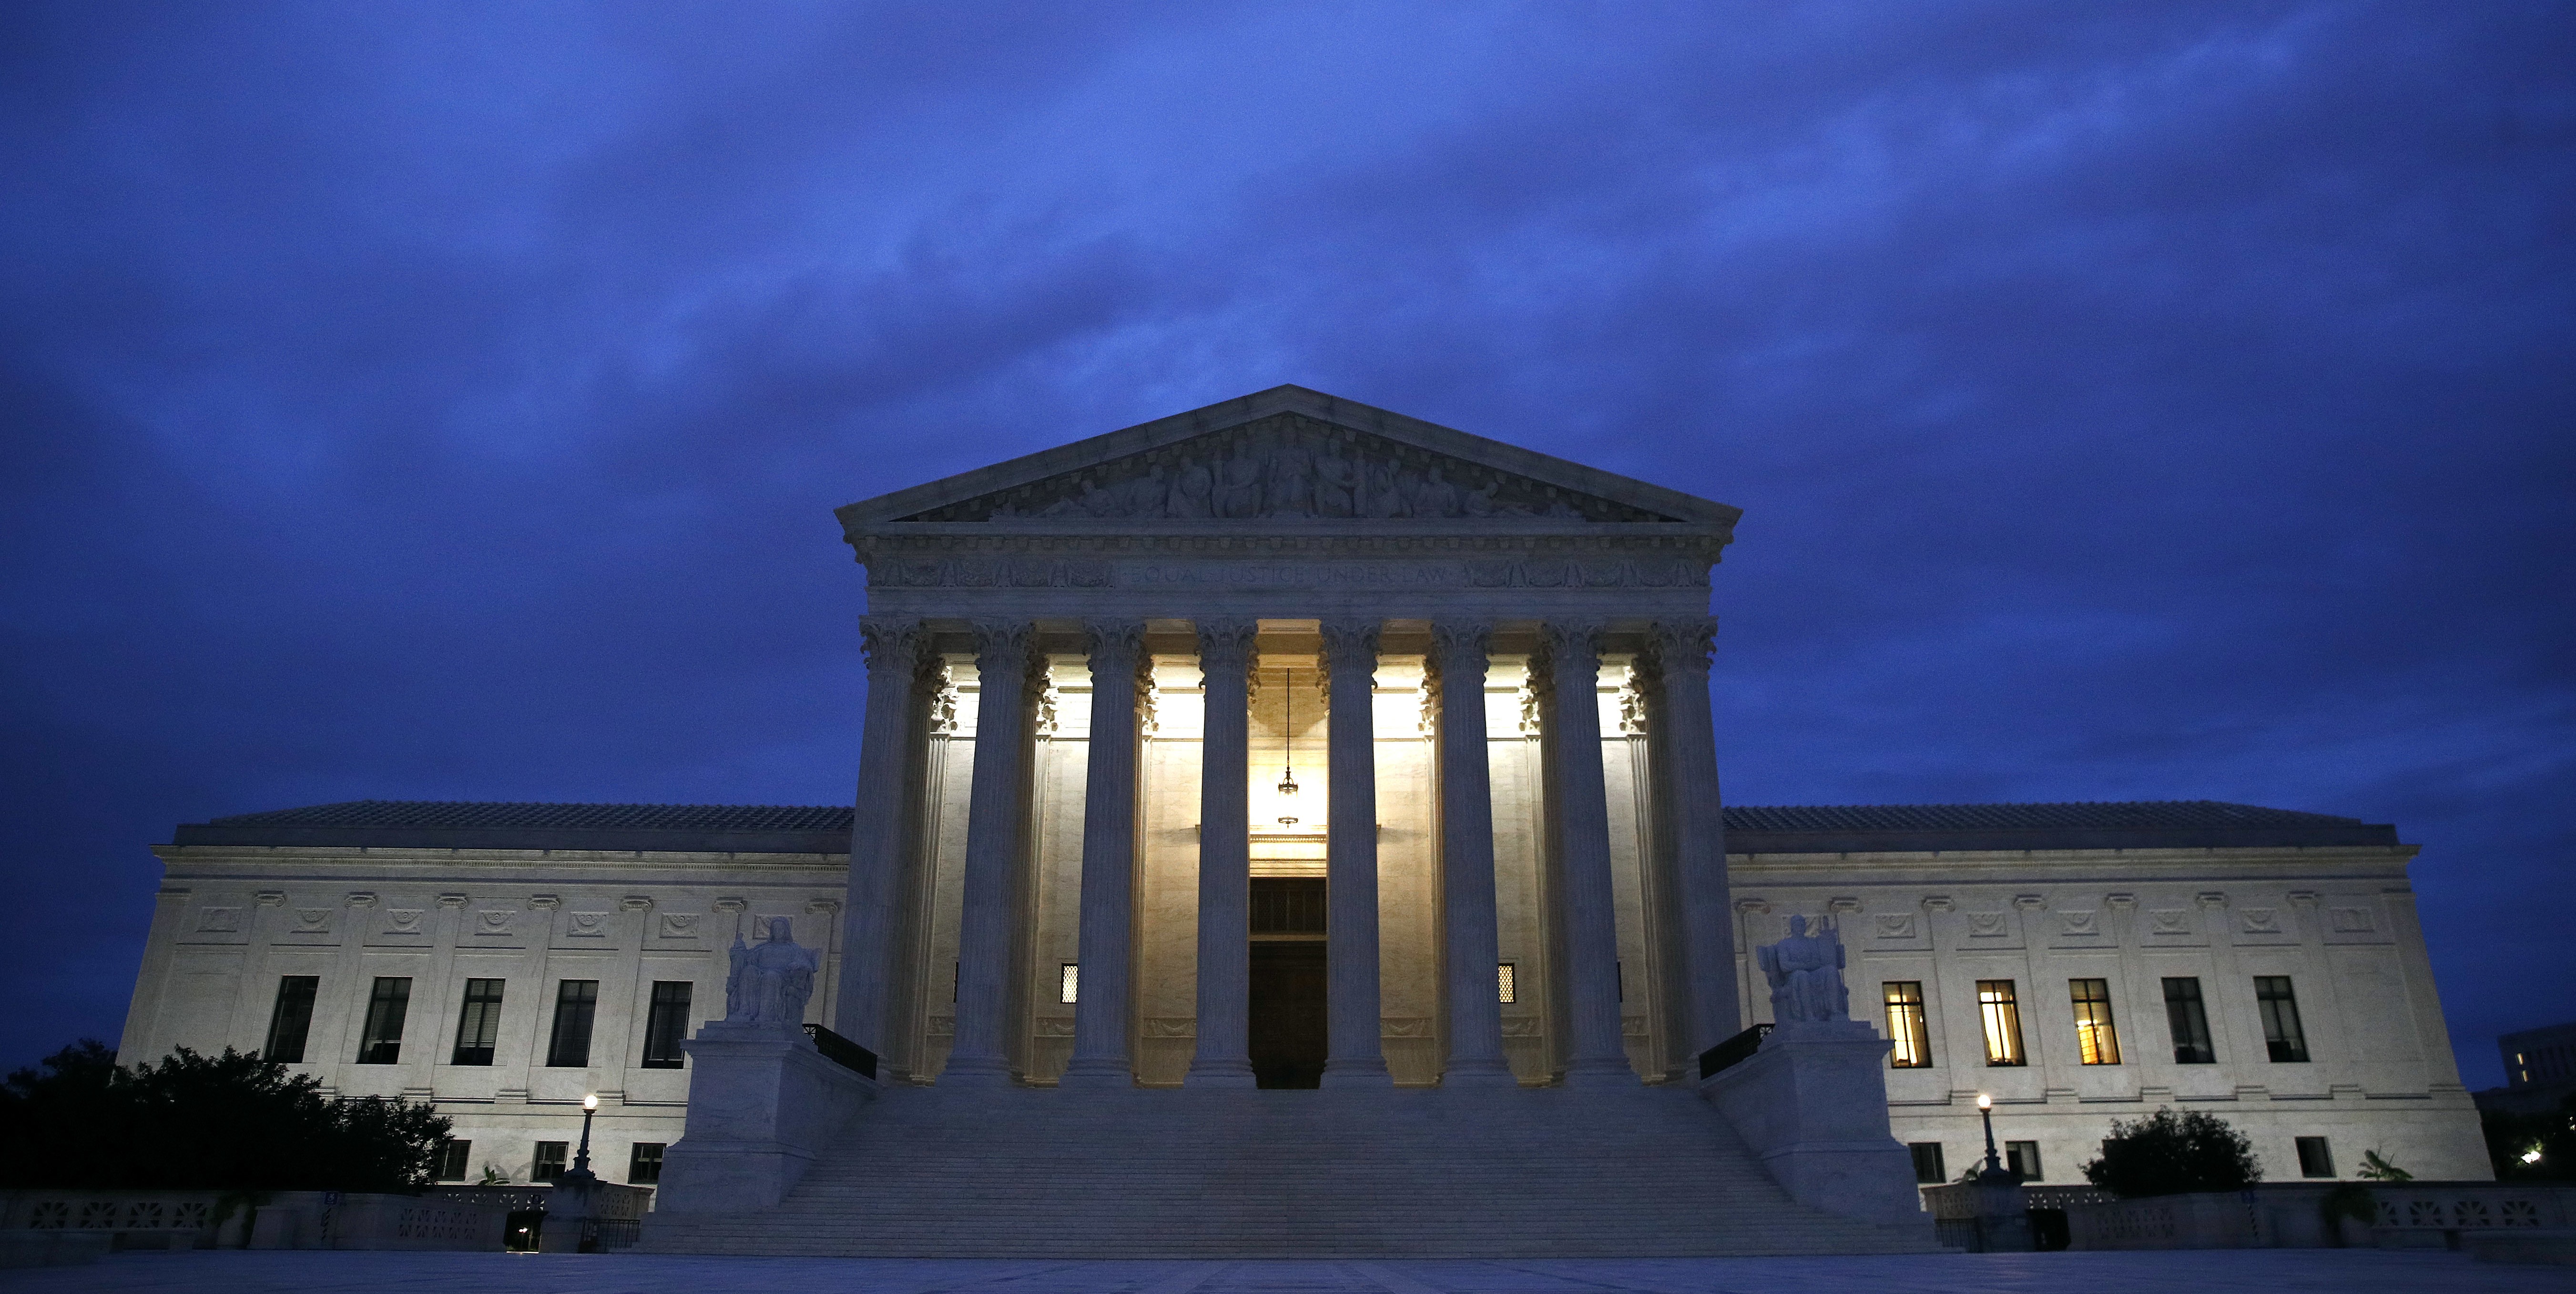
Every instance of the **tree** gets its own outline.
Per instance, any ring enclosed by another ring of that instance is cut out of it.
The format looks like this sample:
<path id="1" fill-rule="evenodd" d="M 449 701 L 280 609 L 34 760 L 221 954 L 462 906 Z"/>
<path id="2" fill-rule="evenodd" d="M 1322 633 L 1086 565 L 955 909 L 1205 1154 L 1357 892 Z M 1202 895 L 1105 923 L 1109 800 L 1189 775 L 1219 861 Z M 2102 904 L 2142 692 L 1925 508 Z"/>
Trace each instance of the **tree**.
<path id="1" fill-rule="evenodd" d="M 2180 1115 L 2162 1107 L 2150 1117 L 2134 1121 L 2115 1121 L 2100 1158 L 2082 1167 L 2090 1182 L 2124 1198 L 2193 1192 L 2237 1190 L 2261 1180 L 2261 1168 L 2247 1138 L 2216 1117 L 2198 1111 Z"/>
<path id="2" fill-rule="evenodd" d="M 2496 1110 L 2482 1110 L 2481 1121 L 2496 1177 L 2511 1180 L 2564 1180 L 2576 1178 L 2576 1095 L 2569 1095 L 2554 1112 L 2532 1113 Z"/>
<path id="3" fill-rule="evenodd" d="M 72 1187 L 150 1189 L 417 1191 L 432 1183 L 437 1150 L 453 1125 L 427 1105 L 374 1097 L 337 1101 L 320 1095 L 317 1077 L 289 1075 L 286 1065 L 228 1049 L 215 1058 L 182 1047 L 155 1065 L 117 1066 L 115 1052 L 95 1040 L 83 1040 L 0 1082 L 0 1187 Z"/>

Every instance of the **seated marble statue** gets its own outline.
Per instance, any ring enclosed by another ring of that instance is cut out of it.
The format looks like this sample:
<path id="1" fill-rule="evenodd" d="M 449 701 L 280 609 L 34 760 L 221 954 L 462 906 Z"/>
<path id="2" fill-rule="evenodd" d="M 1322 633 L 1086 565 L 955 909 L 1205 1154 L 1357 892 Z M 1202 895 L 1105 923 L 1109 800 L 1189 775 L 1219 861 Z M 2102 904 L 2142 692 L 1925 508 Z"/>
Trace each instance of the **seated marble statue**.
<path id="1" fill-rule="evenodd" d="M 1790 936 L 1777 943 L 1757 948 L 1757 959 L 1770 985 L 1774 1021 L 1782 1025 L 1807 1022 L 1839 1022 L 1848 1020 L 1848 991 L 1842 976 L 1846 953 L 1833 927 L 1821 926 L 1819 934 L 1807 934 L 1807 917 L 1794 914 L 1790 919 Z"/>
<path id="2" fill-rule="evenodd" d="M 819 966 L 819 951 L 795 944 L 790 919 L 770 918 L 766 940 L 756 945 L 747 945 L 738 934 L 729 952 L 730 966 L 725 1023 L 800 1026 Z"/>

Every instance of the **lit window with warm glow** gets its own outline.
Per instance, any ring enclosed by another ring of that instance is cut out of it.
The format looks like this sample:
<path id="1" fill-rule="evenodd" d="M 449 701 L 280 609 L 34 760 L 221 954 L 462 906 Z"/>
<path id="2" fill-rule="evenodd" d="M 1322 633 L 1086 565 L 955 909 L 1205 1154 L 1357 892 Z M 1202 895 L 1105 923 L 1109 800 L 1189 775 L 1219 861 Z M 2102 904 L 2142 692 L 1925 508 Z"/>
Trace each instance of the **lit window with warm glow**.
<path id="1" fill-rule="evenodd" d="M 2115 1065 L 2120 1063 L 2120 1054 L 2106 978 L 2079 978 L 2070 980 L 2072 1005 L 2081 1062 L 2086 1065 Z"/>
<path id="2" fill-rule="evenodd" d="M 1516 1002 L 1516 967 L 1514 963 L 1505 962 L 1498 965 L 1498 1001 L 1503 1004 L 1512 1004 Z"/>
<path id="3" fill-rule="evenodd" d="M 1060 987 L 1060 1002 L 1068 1004 L 1077 1003 L 1078 990 L 1078 963 L 1069 962 L 1061 964 Z"/>
<path id="4" fill-rule="evenodd" d="M 1979 1006 L 1988 1066 L 2015 1067 L 2026 1064 L 2019 1021 L 2014 981 L 2006 980 L 1981 980 L 1977 982 Z"/>
<path id="5" fill-rule="evenodd" d="M 1889 1056 L 1891 1068 L 1918 1068 L 1931 1066 L 1921 983 L 1917 981 L 1893 981 L 1882 983 L 1888 1035 L 1894 1045 Z"/>

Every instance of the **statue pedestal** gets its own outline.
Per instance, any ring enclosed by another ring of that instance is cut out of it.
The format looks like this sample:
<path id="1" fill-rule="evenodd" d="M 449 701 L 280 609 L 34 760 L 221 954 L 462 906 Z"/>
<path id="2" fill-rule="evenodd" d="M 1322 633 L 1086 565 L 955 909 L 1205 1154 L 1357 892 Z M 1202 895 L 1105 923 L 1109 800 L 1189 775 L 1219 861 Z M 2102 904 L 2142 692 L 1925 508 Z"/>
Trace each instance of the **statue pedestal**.
<path id="1" fill-rule="evenodd" d="M 876 1093 L 876 1082 L 823 1057 L 799 1027 L 784 1025 L 712 1023 L 682 1044 L 692 1069 L 684 1137 L 668 1149 L 655 1204 L 656 1213 L 742 1213 L 779 1203 L 857 1110 Z"/>
<path id="2" fill-rule="evenodd" d="M 1890 1134 L 1884 1072 L 1891 1045 L 1864 1022 L 1791 1022 L 1774 1028 L 1754 1055 L 1700 1082 L 1701 1094 L 1715 1104 L 1772 1175 L 1796 1201 L 1844 1217 L 1875 1223 L 1932 1226 L 1915 1183 L 1910 1154 Z"/>

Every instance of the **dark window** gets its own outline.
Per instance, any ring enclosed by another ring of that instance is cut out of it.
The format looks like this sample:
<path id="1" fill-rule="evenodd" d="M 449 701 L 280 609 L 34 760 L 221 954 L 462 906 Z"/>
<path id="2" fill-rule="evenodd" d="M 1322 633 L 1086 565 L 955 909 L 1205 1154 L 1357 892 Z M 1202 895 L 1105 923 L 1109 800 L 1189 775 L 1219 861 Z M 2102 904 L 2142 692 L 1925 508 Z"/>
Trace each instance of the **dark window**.
<path id="1" fill-rule="evenodd" d="M 2121 1059 L 2106 978 L 2082 978 L 2070 980 L 2073 1015 L 2079 1044 L 2080 1062 L 2086 1065 L 2117 1065 Z"/>
<path id="2" fill-rule="evenodd" d="M 1883 982 L 1883 997 L 1888 1035 L 1894 1044 L 1889 1057 L 1892 1068 L 1931 1067 L 1921 985 L 1914 981 Z"/>
<path id="3" fill-rule="evenodd" d="M 436 1180 L 444 1182 L 464 1180 L 468 1174 L 472 1143 L 468 1140 L 446 1139 L 440 1145 L 436 1170 Z"/>
<path id="4" fill-rule="evenodd" d="M 582 1067 L 587 1066 L 599 983 L 594 980 L 565 980 L 560 982 L 550 1038 L 547 1063 L 549 1067 Z"/>
<path id="5" fill-rule="evenodd" d="M 1327 881 L 1317 878 L 1283 878 L 1265 877 L 1251 880 L 1248 897 L 1249 931 L 1254 935 L 1323 934 L 1327 928 Z"/>
<path id="6" fill-rule="evenodd" d="M 1915 1178 L 1918 1183 L 1942 1183 L 1948 1180 L 1945 1172 L 1942 1145 L 1938 1143 L 1909 1143 L 1907 1147 L 1913 1162 Z"/>
<path id="7" fill-rule="evenodd" d="M 693 983 L 686 981 L 659 981 L 653 982 L 641 1068 L 681 1068 L 685 1062 L 681 1044 L 688 1032 Z"/>
<path id="8" fill-rule="evenodd" d="M 535 1145 L 531 1182 L 553 1182 L 566 1171 L 569 1143 L 560 1141 L 538 1141 Z"/>
<path id="9" fill-rule="evenodd" d="M 398 1064 L 411 980 L 407 977 L 379 977 L 375 979 L 366 1015 L 361 1047 L 355 1063 L 363 1064 Z"/>
<path id="10" fill-rule="evenodd" d="M 2005 1145 L 2006 1167 L 2022 1181 L 2037 1181 L 2042 1179 L 2041 1163 L 2038 1145 L 2035 1141 L 2007 1141 Z"/>
<path id="11" fill-rule="evenodd" d="M 2175 1064 L 2213 1064 L 2215 1059 L 2201 988 L 2197 979 L 2189 977 L 2163 979 L 2163 986 Z"/>
<path id="12" fill-rule="evenodd" d="M 661 1174 L 666 1143 L 640 1143 L 633 1143 L 628 1176 L 628 1184 L 647 1185 L 657 1183 Z"/>
<path id="13" fill-rule="evenodd" d="M 2309 1058 L 2290 978 L 2282 976 L 2255 977 L 2258 1006 L 2264 1030 L 2270 1060 L 2277 1063 L 2305 1063 Z"/>
<path id="14" fill-rule="evenodd" d="M 263 1056 L 269 1060 L 292 1063 L 303 1062 L 318 985 L 318 976 L 285 976 L 280 979 Z"/>
<path id="15" fill-rule="evenodd" d="M 1977 982 L 1981 1021 L 1985 1042 L 1987 1065 L 1997 1067 L 2023 1066 L 2026 1062 L 2019 1025 L 2014 981 L 2010 980 L 1981 980 Z"/>
<path id="16" fill-rule="evenodd" d="M 2336 1174 L 2327 1137 L 2296 1137 L 2295 1146 L 2302 1176 L 2306 1178 L 2334 1178 Z"/>
<path id="17" fill-rule="evenodd" d="M 493 1063 L 505 981 L 498 979 L 470 979 L 466 982 L 458 1032 L 450 1063 L 454 1065 L 488 1066 Z"/>

